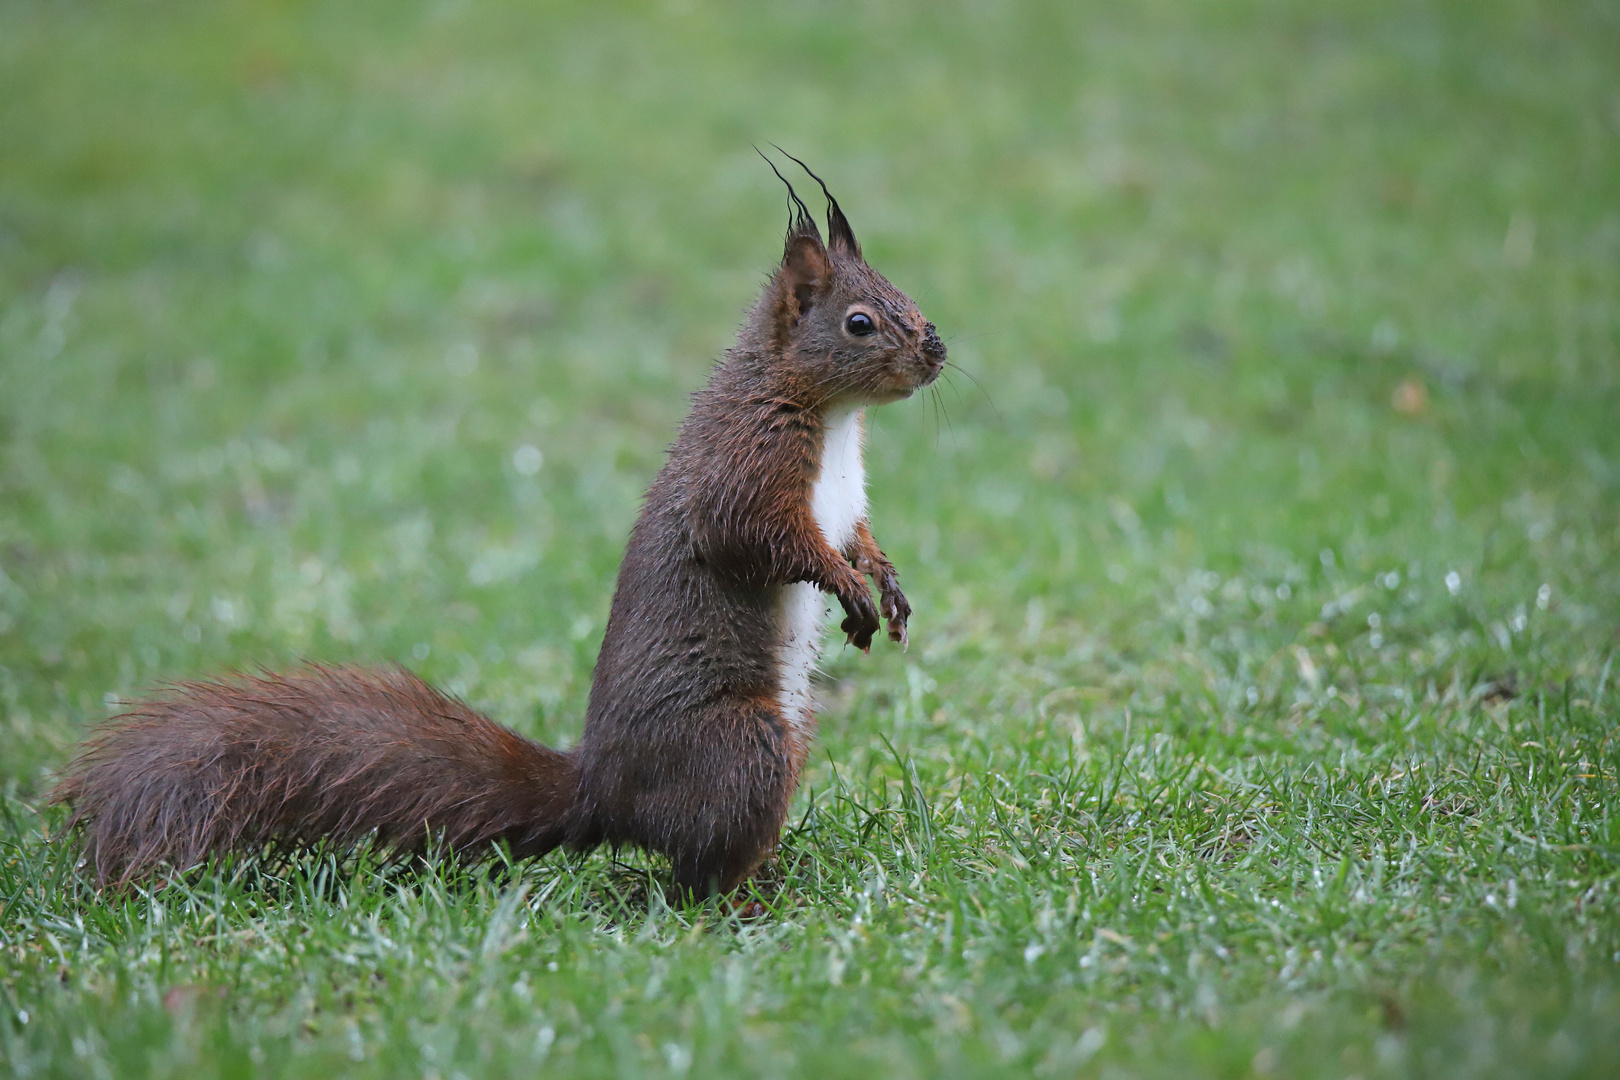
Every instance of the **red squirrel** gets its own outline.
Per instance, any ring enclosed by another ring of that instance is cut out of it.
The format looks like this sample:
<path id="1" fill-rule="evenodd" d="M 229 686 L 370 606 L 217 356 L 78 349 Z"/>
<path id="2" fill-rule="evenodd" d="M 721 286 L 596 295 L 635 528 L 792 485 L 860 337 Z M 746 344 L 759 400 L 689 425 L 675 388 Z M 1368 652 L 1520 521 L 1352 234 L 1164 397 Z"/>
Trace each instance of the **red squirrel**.
<path id="1" fill-rule="evenodd" d="M 905 398 L 939 377 L 947 349 L 913 302 L 868 265 L 840 205 L 806 166 L 826 197 L 828 241 L 787 179 L 790 221 L 782 259 L 737 337 L 694 400 L 631 532 L 594 674 L 582 737 L 570 751 L 547 748 L 495 723 L 401 668 L 373 670 L 316 666 L 285 675 L 238 676 L 180 684 L 105 722 L 68 768 L 51 796 L 72 805 L 70 825 L 82 828 L 85 857 L 101 885 L 124 885 L 164 866 L 182 870 L 223 852 L 355 841 L 369 835 L 395 854 L 419 851 L 431 836 L 459 852 L 504 842 L 515 858 L 538 856 L 559 846 L 636 845 L 670 858 L 675 893 L 699 898 L 734 890 L 774 848 L 816 732 L 811 681 L 832 596 L 842 605 L 845 640 L 866 652 L 879 630 L 904 645 L 911 609 L 868 525 L 862 446 L 865 408 Z"/>

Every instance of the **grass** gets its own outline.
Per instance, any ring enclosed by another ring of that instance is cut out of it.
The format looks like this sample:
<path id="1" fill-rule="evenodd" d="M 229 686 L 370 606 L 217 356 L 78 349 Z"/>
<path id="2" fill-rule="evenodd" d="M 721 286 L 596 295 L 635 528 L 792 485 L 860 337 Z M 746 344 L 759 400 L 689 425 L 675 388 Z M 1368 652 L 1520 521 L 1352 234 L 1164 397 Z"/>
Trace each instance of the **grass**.
<path id="1" fill-rule="evenodd" d="M 1620 1058 L 1620 119 L 1620 20 L 1601 3 L 861 5 L 11 2 L 0 8 L 0 1056 L 12 1076 L 412 1076 L 1608 1076 Z M 873 262 L 919 301 L 976 380 L 873 415 L 873 522 L 916 607 L 911 650 L 831 657 L 819 753 L 778 860 L 757 885 L 772 914 L 755 923 L 664 907 L 641 856 L 397 867 L 344 851 L 206 867 L 153 892 L 97 896 L 78 875 L 42 791 L 108 703 L 171 678 L 298 659 L 400 661 L 532 736 L 575 739 L 622 540 L 674 425 L 777 253 L 782 198 L 748 144 L 769 139 L 807 157 L 839 193 Z"/>

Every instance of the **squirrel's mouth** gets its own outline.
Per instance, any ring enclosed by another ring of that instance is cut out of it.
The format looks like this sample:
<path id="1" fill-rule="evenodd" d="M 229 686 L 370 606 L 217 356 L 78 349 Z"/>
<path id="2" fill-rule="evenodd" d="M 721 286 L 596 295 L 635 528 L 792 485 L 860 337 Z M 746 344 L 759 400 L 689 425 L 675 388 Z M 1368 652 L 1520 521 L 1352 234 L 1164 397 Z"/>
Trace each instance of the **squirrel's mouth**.
<path id="1" fill-rule="evenodd" d="M 943 361 L 925 357 L 921 362 L 907 365 L 906 370 L 897 373 L 888 386 L 875 390 L 870 396 L 871 404 L 885 404 L 909 398 L 916 391 L 927 387 L 937 380 L 943 370 Z"/>
<path id="2" fill-rule="evenodd" d="M 861 394 L 869 404 L 883 404 L 904 400 L 920 389 L 926 388 L 939 378 L 945 366 L 944 346 L 935 340 L 918 351 L 893 355 L 875 384 L 869 384 Z"/>
<path id="3" fill-rule="evenodd" d="M 913 390 L 927 387 L 936 381 L 942 374 L 945 364 L 942 348 L 937 356 L 926 350 L 919 359 L 920 374 L 913 386 Z"/>

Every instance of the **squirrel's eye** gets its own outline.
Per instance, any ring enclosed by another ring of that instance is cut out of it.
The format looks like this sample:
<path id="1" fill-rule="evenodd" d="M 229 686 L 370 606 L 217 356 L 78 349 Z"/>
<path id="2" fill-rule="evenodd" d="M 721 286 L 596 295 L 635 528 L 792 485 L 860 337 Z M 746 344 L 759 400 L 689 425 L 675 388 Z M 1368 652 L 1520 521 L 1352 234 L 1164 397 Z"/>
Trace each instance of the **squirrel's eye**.
<path id="1" fill-rule="evenodd" d="M 868 336 L 876 331 L 876 324 L 870 316 L 862 312 L 853 312 L 846 319 L 846 331 L 855 336 Z"/>

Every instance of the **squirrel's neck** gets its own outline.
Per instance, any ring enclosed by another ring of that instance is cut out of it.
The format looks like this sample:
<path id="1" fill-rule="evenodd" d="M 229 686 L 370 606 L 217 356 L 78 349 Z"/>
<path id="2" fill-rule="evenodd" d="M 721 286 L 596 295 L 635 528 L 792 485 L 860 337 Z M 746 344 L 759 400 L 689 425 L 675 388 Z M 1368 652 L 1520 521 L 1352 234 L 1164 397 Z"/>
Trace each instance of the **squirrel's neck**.
<path id="1" fill-rule="evenodd" d="M 700 397 L 708 397 L 718 402 L 742 406 L 765 402 L 792 406 L 804 412 L 823 416 L 829 424 L 834 415 L 863 410 L 864 404 L 833 401 L 828 399 L 823 388 L 814 381 L 797 372 L 779 356 L 750 343 L 745 336 L 711 373 L 710 380 Z"/>

